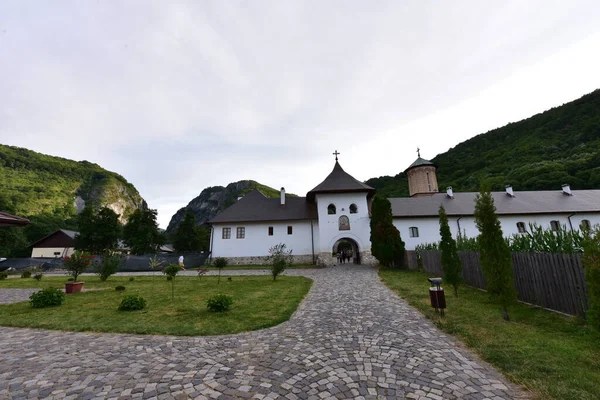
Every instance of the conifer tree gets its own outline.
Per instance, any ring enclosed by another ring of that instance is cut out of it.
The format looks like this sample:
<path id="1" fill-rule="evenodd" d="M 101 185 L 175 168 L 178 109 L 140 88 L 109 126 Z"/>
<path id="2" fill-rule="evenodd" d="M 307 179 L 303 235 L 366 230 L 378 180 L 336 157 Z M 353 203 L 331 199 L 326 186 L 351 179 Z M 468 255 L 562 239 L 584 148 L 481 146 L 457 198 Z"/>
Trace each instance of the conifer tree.
<path id="1" fill-rule="evenodd" d="M 178 227 L 173 237 L 173 246 L 178 253 L 185 252 L 199 251 L 201 246 L 201 241 L 200 232 L 196 224 L 194 213 L 187 211 L 183 220 Z"/>
<path id="2" fill-rule="evenodd" d="M 509 320 L 508 307 L 516 301 L 516 294 L 513 283 L 513 267 L 511 253 L 506 241 L 504 240 L 500 222 L 497 216 L 493 198 L 490 191 L 483 190 L 476 197 L 475 215 L 476 223 L 480 233 L 478 240 L 480 244 L 480 262 L 487 284 L 487 290 L 491 297 L 497 301 L 501 307 L 504 320 Z"/>
<path id="3" fill-rule="evenodd" d="M 393 225 L 392 218 L 391 204 L 387 198 L 375 195 L 371 209 L 372 215 L 370 223 L 371 233 L 370 232 L 371 247 L 371 251 L 374 257 L 384 266 L 401 268 L 404 267 L 405 245 L 401 238 L 400 233 L 397 228 Z"/>
<path id="4" fill-rule="evenodd" d="M 584 268 L 585 275 L 587 286 L 587 290 L 589 301 L 589 308 L 586 313 L 586 317 L 591 325 L 600 331 L 600 227 L 596 227 L 595 232 L 586 232 L 586 237 L 583 244 L 584 250 L 582 261 Z"/>
<path id="5" fill-rule="evenodd" d="M 439 213 L 439 220 L 441 241 L 439 246 L 441 251 L 441 261 L 443 266 L 444 276 L 446 281 L 453 286 L 455 297 L 458 293 L 458 288 L 462 280 L 462 266 L 458 254 L 456 242 L 452 236 L 450 229 L 446 212 L 444 207 L 440 204 Z"/>
<path id="6" fill-rule="evenodd" d="M 96 212 L 92 206 L 86 206 L 78 217 L 78 233 L 75 238 L 75 248 L 95 254 L 99 254 L 117 249 L 119 237 L 121 236 L 122 227 L 119 221 L 119 215 L 115 213 L 112 209 L 105 207 Z"/>
<path id="7" fill-rule="evenodd" d="M 132 254 L 139 255 L 156 253 L 161 245 L 166 242 L 166 238 L 159 230 L 156 220 L 157 214 L 157 210 L 144 210 L 138 209 L 133 212 L 123 230 L 123 238 L 126 245 L 130 247 Z"/>

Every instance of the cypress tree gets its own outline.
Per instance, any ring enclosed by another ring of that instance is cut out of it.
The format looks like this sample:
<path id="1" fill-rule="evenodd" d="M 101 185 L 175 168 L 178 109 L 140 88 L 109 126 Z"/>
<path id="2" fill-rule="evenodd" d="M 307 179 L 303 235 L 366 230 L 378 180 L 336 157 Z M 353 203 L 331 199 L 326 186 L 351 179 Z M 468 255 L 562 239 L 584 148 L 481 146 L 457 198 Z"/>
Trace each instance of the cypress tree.
<path id="1" fill-rule="evenodd" d="M 370 223 L 371 233 L 370 231 L 371 251 L 374 257 L 384 266 L 404 268 L 405 244 L 401 239 L 400 232 L 393 224 L 391 204 L 387 198 L 376 195 L 373 200 L 371 211 L 372 214 Z"/>
<path id="2" fill-rule="evenodd" d="M 502 310 L 503 318 L 508 321 L 509 319 L 508 308 L 516 299 L 516 294 L 513 283 L 513 267 L 511 253 L 507 243 L 504 239 L 500 223 L 496 214 L 496 210 L 492 196 L 490 192 L 482 190 L 476 197 L 475 215 L 476 223 L 480 233 L 478 240 L 480 244 L 480 262 L 487 284 L 487 290 L 493 299 L 498 302 Z"/>
<path id="3" fill-rule="evenodd" d="M 447 282 L 453 286 L 455 297 L 458 293 L 458 288 L 462 280 L 462 266 L 458 255 L 456 242 L 451 233 L 445 208 L 441 205 L 439 209 L 439 218 L 441 242 L 440 241 L 441 261 L 443 266 L 444 276 Z"/>
<path id="4" fill-rule="evenodd" d="M 584 251 L 582 262 L 584 269 L 587 286 L 587 290 L 589 301 L 589 308 L 587 311 L 586 316 L 591 325 L 600 331 L 600 228 L 596 228 L 595 233 L 586 232 L 586 237 L 583 243 Z"/>
<path id="5" fill-rule="evenodd" d="M 173 246 L 178 253 L 185 252 L 199 251 L 201 246 L 201 234 L 196 224 L 194 213 L 187 211 L 182 222 L 181 222 L 173 236 Z"/>

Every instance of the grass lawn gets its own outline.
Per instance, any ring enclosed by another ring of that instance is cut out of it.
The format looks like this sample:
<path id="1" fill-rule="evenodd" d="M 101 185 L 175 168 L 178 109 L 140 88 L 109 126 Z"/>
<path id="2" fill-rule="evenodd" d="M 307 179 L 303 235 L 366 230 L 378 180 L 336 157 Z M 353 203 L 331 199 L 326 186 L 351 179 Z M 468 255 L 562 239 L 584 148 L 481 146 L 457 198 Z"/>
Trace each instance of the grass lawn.
<path id="1" fill-rule="evenodd" d="M 441 330 L 458 337 L 484 359 L 502 371 L 510 380 L 527 388 L 540 399 L 600 399 L 600 333 L 591 329 L 580 320 L 521 304 L 515 305 L 510 311 L 511 322 L 502 320 L 500 308 L 490 302 L 487 293 L 470 287 L 461 286 L 458 297 L 454 297 L 451 286 L 445 286 L 447 304 L 446 315 L 442 320 L 431 308 L 428 293 L 427 274 L 420 272 L 382 270 L 379 274 L 384 283 L 400 296 L 434 322 Z"/>
<path id="2" fill-rule="evenodd" d="M 216 277 L 175 277 L 175 298 L 171 301 L 171 283 L 164 277 L 136 276 L 134 281 L 129 281 L 129 277 L 111 277 L 104 283 L 95 276 L 84 276 L 85 288 L 107 289 L 68 295 L 62 306 L 40 309 L 32 309 L 28 302 L 0 305 L 0 325 L 8 326 L 80 331 L 178 335 L 216 335 L 237 333 L 271 327 L 289 319 L 311 287 L 312 280 L 302 277 L 281 276 L 274 282 L 271 276 L 234 276 L 230 282 L 225 276 L 218 285 Z M 40 282 L 30 279 L 9 279 L 0 281 L 0 288 L 37 288 L 52 287 L 63 288 L 67 277 L 44 277 Z M 205 306 L 208 297 L 220 293 L 233 296 L 234 303 L 230 311 L 223 313 L 210 313 Z M 117 310 L 123 296 L 129 294 L 141 295 L 147 302 L 146 308 L 140 311 L 126 312 Z M 120 293 L 113 289 L 118 285 L 126 286 L 126 292 Z"/>

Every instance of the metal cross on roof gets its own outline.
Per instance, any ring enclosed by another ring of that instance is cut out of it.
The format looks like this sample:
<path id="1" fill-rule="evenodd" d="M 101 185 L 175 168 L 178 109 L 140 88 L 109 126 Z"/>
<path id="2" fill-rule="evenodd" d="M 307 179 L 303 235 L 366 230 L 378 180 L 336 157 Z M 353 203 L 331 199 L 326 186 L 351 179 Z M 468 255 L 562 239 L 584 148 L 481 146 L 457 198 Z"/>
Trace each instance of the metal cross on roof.
<path id="1" fill-rule="evenodd" d="M 422 157 L 420 155 L 420 149 L 418 146 L 417 149 L 418 157 Z"/>
<path id="2" fill-rule="evenodd" d="M 335 155 L 335 160 L 338 161 L 338 157 L 336 157 L 342 153 L 339 153 L 336 149 L 334 153 L 331 154 Z"/>

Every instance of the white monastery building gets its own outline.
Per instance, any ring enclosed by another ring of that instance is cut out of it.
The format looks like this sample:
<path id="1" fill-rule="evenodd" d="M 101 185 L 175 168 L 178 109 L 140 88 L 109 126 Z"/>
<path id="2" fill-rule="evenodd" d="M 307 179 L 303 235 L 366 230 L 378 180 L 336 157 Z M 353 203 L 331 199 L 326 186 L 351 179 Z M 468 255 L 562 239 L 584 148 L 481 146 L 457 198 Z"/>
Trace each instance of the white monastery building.
<path id="1" fill-rule="evenodd" d="M 288 197 L 282 187 L 280 199 L 267 198 L 258 190 L 252 191 L 208 222 L 212 226 L 211 243 L 211 257 L 226 257 L 230 264 L 264 264 L 270 248 L 282 242 L 293 251 L 294 263 L 329 265 L 337 263 L 336 253 L 343 248 L 350 252 L 354 263 L 369 264 L 378 263 L 371 254 L 370 231 L 370 206 L 375 189 L 357 180 L 343 170 L 338 161 L 336 152 L 335 164 L 331 173 L 304 197 Z M 410 198 L 390 198 L 394 223 L 406 245 L 406 250 L 414 250 L 417 245 L 440 241 L 438 213 L 439 206 L 443 205 L 448 215 L 453 236 L 475 237 L 480 234 L 475 224 L 474 211 L 477 192 L 454 193 L 450 186 L 445 193 L 439 193 L 435 164 L 420 157 L 407 168 Z M 514 191 L 509 185 L 505 192 L 492 192 L 504 235 L 527 234 L 530 222 L 546 228 L 575 230 L 600 224 L 600 190 L 572 190 L 565 184 L 560 191 Z"/>

